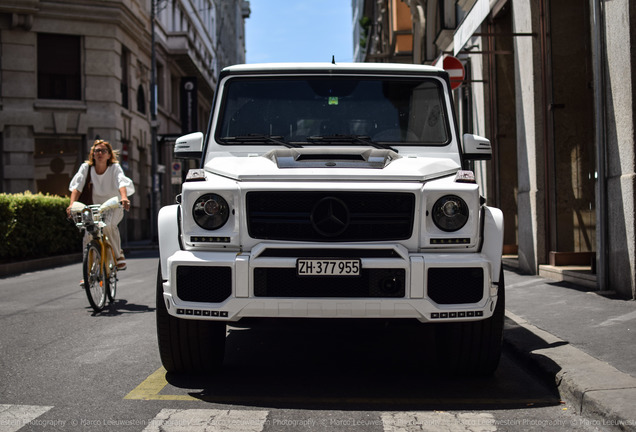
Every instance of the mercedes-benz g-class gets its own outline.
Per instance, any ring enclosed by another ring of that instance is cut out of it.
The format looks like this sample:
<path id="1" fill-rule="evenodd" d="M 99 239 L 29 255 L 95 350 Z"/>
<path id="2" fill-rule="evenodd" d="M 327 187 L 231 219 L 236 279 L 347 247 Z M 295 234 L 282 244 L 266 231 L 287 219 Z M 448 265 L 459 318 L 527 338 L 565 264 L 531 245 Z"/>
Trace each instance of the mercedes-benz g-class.
<path id="1" fill-rule="evenodd" d="M 418 64 L 325 64 L 244 65 L 229 67 L 221 72 L 207 132 L 184 135 L 175 143 L 175 158 L 200 158 L 199 168 L 188 171 L 176 204 L 161 208 L 158 219 L 160 262 L 157 283 L 157 327 L 161 359 L 168 372 L 215 371 L 223 359 L 226 325 L 245 318 L 348 319 L 409 319 L 434 326 L 439 344 L 433 346 L 444 365 L 457 372 L 483 374 L 494 372 L 500 357 L 504 310 L 504 285 L 502 268 L 503 218 L 501 211 L 486 205 L 471 169 L 471 161 L 491 158 L 490 141 L 469 133 L 460 137 L 447 72 Z"/>

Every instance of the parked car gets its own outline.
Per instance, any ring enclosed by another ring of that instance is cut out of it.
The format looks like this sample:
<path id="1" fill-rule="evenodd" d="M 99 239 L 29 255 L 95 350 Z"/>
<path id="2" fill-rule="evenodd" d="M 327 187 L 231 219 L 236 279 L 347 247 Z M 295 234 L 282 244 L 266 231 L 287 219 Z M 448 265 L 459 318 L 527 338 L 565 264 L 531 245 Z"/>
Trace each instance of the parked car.
<path id="1" fill-rule="evenodd" d="M 460 137 L 447 72 L 430 66 L 385 64 L 278 64 L 231 66 L 221 72 L 208 130 L 180 137 L 175 144 L 175 157 L 200 159 L 200 168 L 189 170 L 176 204 L 161 208 L 158 220 L 160 263 L 157 280 L 157 323 L 159 350 L 164 367 L 171 372 L 216 372 L 223 358 L 227 324 L 246 318 L 301 319 L 411 319 L 419 325 L 435 325 L 439 366 L 459 373 L 490 374 L 497 368 L 501 351 L 504 310 L 504 283 L 501 259 L 503 239 L 503 212 L 486 204 L 468 161 L 491 158 L 490 141 L 468 133 Z"/>

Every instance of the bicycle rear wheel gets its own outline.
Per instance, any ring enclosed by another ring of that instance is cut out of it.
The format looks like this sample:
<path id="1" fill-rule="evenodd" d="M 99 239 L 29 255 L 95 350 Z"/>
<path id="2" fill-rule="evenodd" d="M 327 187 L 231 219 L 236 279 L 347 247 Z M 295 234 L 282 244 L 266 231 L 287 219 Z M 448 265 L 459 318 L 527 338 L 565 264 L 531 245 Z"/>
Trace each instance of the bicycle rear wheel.
<path id="1" fill-rule="evenodd" d="M 99 313 L 104 307 L 106 302 L 107 292 L 104 267 L 102 266 L 101 255 L 101 247 L 97 241 L 91 241 L 87 246 L 85 251 L 83 263 L 84 285 L 89 302 L 94 311 Z"/>

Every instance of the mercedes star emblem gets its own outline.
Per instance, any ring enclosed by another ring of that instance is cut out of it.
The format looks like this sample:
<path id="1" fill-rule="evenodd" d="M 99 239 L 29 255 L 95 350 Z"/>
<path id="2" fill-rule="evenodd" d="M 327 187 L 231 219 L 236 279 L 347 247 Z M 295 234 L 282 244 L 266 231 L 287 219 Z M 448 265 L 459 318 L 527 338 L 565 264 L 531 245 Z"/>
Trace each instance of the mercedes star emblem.
<path id="1" fill-rule="evenodd" d="M 325 197 L 318 201 L 314 207 L 311 214 L 311 222 L 314 229 L 320 234 L 325 237 L 335 237 L 343 233 L 349 227 L 350 217 L 349 210 L 345 203 L 340 199 L 335 197 Z"/>

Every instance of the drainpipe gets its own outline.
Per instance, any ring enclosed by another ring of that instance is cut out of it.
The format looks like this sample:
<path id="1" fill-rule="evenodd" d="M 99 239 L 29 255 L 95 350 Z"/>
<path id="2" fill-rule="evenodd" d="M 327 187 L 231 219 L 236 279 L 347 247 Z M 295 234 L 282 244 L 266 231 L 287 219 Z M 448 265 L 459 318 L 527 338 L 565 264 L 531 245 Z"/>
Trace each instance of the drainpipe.
<path id="1" fill-rule="evenodd" d="M 160 0 L 151 0 L 151 63 L 150 86 L 151 142 L 151 174 L 152 178 L 151 187 L 151 215 L 150 219 L 151 227 L 150 226 L 151 242 L 156 245 L 158 241 L 158 216 L 160 201 L 159 193 L 160 187 L 160 180 L 158 172 L 158 145 L 157 141 L 158 135 L 157 110 L 157 70 L 156 47 L 156 23 L 157 7 Z"/>
<path id="2" fill-rule="evenodd" d="M 591 11 L 592 41 L 594 77 L 595 125 L 597 188 L 596 192 L 597 236 L 597 254 L 596 258 L 597 278 L 597 286 L 599 290 L 604 291 L 608 289 L 608 270 L 607 231 L 607 202 L 606 159 L 606 112 L 604 60 L 605 56 L 603 33 L 604 22 L 603 11 L 601 7 L 601 0 L 590 0 Z"/>
<path id="3" fill-rule="evenodd" d="M 552 105 L 551 90 L 551 72 L 547 69 L 552 66 L 549 63 L 549 46 L 548 33 L 549 29 L 547 0 L 539 0 L 539 15 L 541 62 L 542 110 L 543 122 L 543 135 L 544 193 L 545 243 L 542 251 L 536 251 L 537 257 L 536 268 L 535 270 L 537 275 L 541 263 L 549 262 L 549 252 L 552 250 L 557 250 L 556 231 L 553 227 L 555 219 L 553 216 L 554 207 L 553 203 L 554 197 L 554 186 L 551 184 L 554 167 L 554 148 L 551 141 L 552 137 L 553 118 L 550 109 Z"/>

